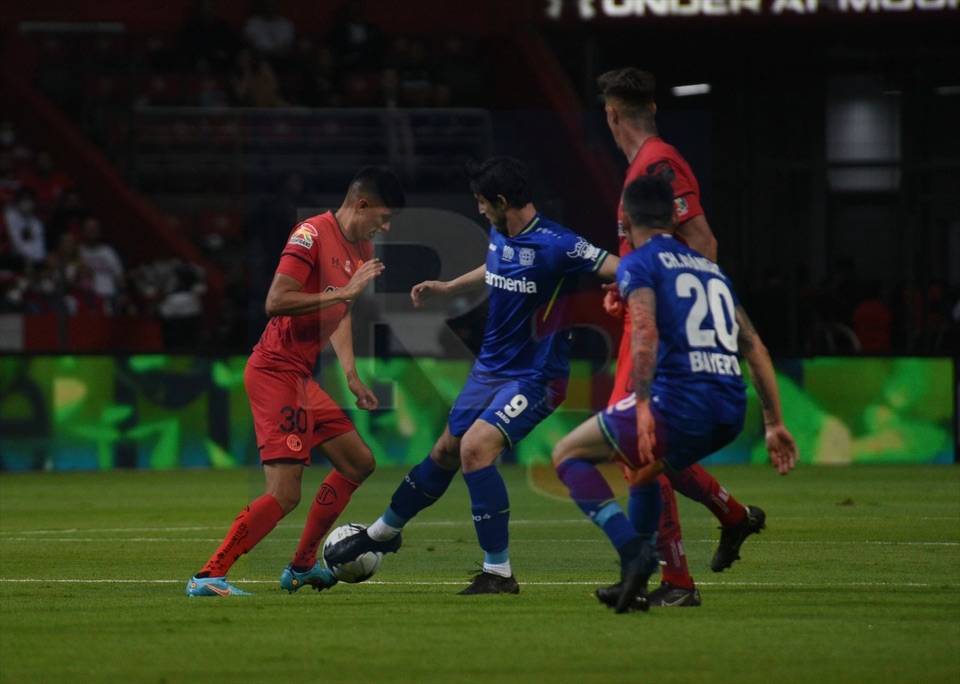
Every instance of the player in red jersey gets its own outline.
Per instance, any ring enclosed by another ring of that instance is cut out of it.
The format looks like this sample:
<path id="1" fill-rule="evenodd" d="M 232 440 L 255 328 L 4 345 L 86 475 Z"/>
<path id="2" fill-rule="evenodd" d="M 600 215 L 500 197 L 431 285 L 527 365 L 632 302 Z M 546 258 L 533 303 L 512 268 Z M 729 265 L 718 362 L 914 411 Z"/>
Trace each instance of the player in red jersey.
<path id="1" fill-rule="evenodd" d="M 604 99 L 607 122 L 614 140 L 629 162 L 624 188 L 640 176 L 661 176 L 670 182 L 674 195 L 676 234 L 692 248 L 714 261 L 717 257 L 717 242 L 704 215 L 699 196 L 699 185 L 689 165 L 676 149 L 660 138 L 656 127 L 655 80 L 653 74 L 631 67 L 602 73 L 596 82 Z M 739 550 L 745 538 L 765 527 L 765 514 L 759 507 L 742 505 L 732 496 L 698 463 L 678 472 L 668 472 L 658 477 L 663 504 L 657 547 L 664 564 L 662 585 L 649 595 L 651 606 L 700 606 L 701 600 L 689 571 L 683 545 L 674 490 L 705 505 L 721 522 L 721 541 L 711 562 L 712 571 L 721 572 L 739 558 Z M 632 393 L 630 348 L 631 334 L 630 320 L 613 285 L 608 287 L 604 305 L 608 312 L 623 317 L 624 329 L 619 349 L 614 388 L 608 404 L 612 405 Z M 623 471 L 631 489 L 630 518 L 636 523 L 636 503 L 642 483 L 636 480 L 635 472 L 624 466 Z M 617 212 L 621 258 L 632 251 L 623 229 L 622 201 Z M 598 589 L 600 600 L 619 597 L 619 586 Z M 601 596 L 606 591 L 612 596 Z"/>
<path id="2" fill-rule="evenodd" d="M 295 556 L 280 577 L 280 585 L 292 593 L 306 584 L 320 591 L 337 582 L 317 558 L 318 545 L 346 506 L 353 492 L 375 469 L 374 456 L 344 413 L 312 378 L 315 360 L 328 341 L 332 344 L 358 408 L 371 411 L 379 405 L 376 396 L 356 375 L 350 312 L 353 301 L 385 267 L 373 254 L 372 240 L 378 233 L 389 230 L 393 214 L 405 206 L 405 195 L 395 173 L 382 167 L 363 167 L 354 178 L 339 210 L 312 217 L 296 225 L 290 234 L 266 298 L 266 312 L 271 317 L 245 368 L 245 382 L 266 482 L 266 492 L 241 511 L 217 551 L 187 584 L 187 596 L 220 596 L 248 594 L 227 582 L 227 572 L 238 558 L 252 549 L 300 502 L 302 470 L 309 464 L 311 447 L 318 446 L 334 468 L 316 492 Z"/>

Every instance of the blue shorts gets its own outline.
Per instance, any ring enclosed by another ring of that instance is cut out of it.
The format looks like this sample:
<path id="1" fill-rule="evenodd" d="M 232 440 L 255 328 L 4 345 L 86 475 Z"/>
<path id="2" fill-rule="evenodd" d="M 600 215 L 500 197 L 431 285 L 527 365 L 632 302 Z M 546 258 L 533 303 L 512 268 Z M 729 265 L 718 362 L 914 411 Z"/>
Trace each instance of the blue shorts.
<path id="1" fill-rule="evenodd" d="M 471 371 L 463 389 L 458 396 L 449 414 L 448 423 L 451 434 L 455 437 L 462 437 L 476 420 L 481 419 L 495 426 L 503 435 L 508 449 L 512 448 L 558 407 L 565 397 L 566 381 L 551 383 L 538 382 L 524 379 L 498 377 L 487 373 Z"/>
<path id="2" fill-rule="evenodd" d="M 655 459 L 663 461 L 666 467 L 674 471 L 680 471 L 717 451 L 733 441 L 743 429 L 743 419 L 736 423 L 713 423 L 706 421 L 677 420 L 663 414 L 655 403 L 651 401 L 651 412 L 655 421 L 656 444 L 654 448 Z M 614 451 L 614 455 L 632 468 L 640 468 L 636 418 L 636 394 L 632 394 L 596 415 L 604 438 Z"/>

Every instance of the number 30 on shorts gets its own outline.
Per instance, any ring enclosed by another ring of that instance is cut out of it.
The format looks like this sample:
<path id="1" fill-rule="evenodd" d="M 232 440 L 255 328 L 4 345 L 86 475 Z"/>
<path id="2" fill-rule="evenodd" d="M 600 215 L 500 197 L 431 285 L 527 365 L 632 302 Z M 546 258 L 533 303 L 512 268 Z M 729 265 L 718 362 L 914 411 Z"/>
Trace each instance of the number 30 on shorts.
<path id="1" fill-rule="evenodd" d="M 504 405 L 504 413 L 511 418 L 516 418 L 528 405 L 528 400 L 524 395 L 518 394 L 513 397 L 508 404 Z"/>
<path id="2" fill-rule="evenodd" d="M 283 418 L 282 422 L 280 426 L 280 430 L 287 433 L 298 432 L 302 434 L 307 431 L 307 415 L 305 409 L 288 406 L 284 406 L 280 411 Z"/>

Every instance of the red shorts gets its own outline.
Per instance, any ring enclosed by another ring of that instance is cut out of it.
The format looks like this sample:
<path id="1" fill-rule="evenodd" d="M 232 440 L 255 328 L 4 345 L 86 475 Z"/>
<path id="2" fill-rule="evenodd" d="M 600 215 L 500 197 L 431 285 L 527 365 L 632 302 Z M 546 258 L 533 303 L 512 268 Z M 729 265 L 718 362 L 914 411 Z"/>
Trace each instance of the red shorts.
<path id="1" fill-rule="evenodd" d="M 252 412 L 260 459 L 263 462 L 279 459 L 298 459 L 310 465 L 310 452 L 313 447 L 356 428 L 344 412 L 319 386 L 313 379 L 295 371 L 275 371 L 253 367 L 248 363 L 245 369 L 244 380 Z"/>

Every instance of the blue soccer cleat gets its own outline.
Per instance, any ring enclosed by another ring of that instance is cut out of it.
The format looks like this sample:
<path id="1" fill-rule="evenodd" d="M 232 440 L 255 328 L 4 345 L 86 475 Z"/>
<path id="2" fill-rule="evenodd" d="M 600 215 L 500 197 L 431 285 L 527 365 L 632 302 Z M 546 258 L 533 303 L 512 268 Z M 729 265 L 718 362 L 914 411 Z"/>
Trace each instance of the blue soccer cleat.
<path id="1" fill-rule="evenodd" d="M 305 572 L 298 572 L 292 569 L 292 564 L 287 566 L 281 575 L 280 580 L 281 587 L 289 592 L 294 593 L 304 586 L 309 586 L 318 591 L 331 588 L 338 583 L 338 579 L 318 560 L 312 568 Z"/>
<path id="2" fill-rule="evenodd" d="M 227 582 L 225 577 L 208 577 L 204 578 L 192 577 L 188 582 L 186 586 L 186 595 L 194 597 L 224 596 L 247 596 L 251 594 L 236 587 Z"/>

